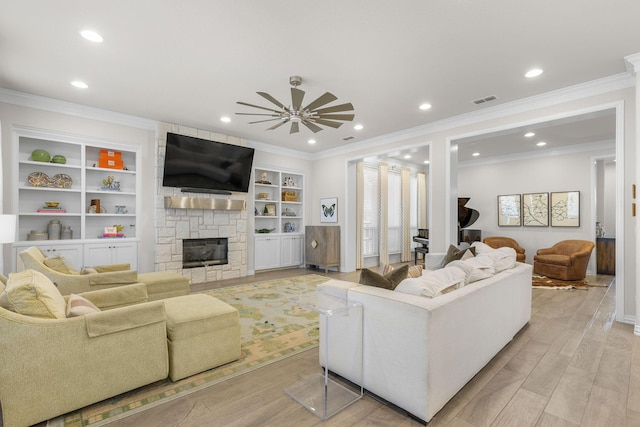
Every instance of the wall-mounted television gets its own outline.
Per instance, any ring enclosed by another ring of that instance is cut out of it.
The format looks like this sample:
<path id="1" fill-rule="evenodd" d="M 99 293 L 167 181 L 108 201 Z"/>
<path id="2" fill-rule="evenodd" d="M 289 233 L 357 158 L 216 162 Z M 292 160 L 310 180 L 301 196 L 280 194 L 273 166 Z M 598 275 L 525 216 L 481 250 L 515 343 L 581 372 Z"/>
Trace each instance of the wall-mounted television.
<path id="1" fill-rule="evenodd" d="M 184 191 L 220 193 L 228 194 L 230 192 L 248 192 L 254 154 L 254 148 L 240 146 L 167 132 L 163 179 L 163 186 L 168 187 L 180 188 Z"/>

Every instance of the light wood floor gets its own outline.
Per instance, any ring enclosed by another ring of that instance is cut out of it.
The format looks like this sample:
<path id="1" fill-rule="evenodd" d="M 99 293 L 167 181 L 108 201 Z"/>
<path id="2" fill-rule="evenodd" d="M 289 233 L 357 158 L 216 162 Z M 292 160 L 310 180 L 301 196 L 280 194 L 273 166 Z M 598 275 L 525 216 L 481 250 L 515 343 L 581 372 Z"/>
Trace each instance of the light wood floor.
<path id="1" fill-rule="evenodd" d="M 634 336 L 632 326 L 615 322 L 615 287 L 573 291 L 533 289 L 532 321 L 432 419 L 428 426 L 478 427 L 483 426 L 640 426 L 640 339 Z M 333 426 L 417 426 L 422 424 L 396 409 L 368 394 L 361 400 L 324 422 L 289 398 L 282 390 L 302 378 L 320 371 L 317 349 L 314 349 L 111 424 L 115 426 Z M 261 273 L 247 278 L 194 286 L 195 291 L 217 287 L 309 273 L 324 274 L 319 270 L 294 269 Z M 590 276 L 588 281 L 609 284 L 615 279 L 611 276 Z M 358 274 L 329 273 L 329 276 L 357 281 Z"/>

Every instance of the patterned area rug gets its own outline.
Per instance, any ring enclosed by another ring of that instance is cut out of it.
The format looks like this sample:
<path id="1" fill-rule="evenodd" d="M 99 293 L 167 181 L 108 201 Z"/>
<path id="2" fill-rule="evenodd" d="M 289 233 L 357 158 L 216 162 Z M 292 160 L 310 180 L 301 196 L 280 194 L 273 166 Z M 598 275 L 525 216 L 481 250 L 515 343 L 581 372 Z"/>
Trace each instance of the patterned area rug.
<path id="1" fill-rule="evenodd" d="M 256 369 L 314 347 L 318 346 L 318 324 L 317 313 L 307 310 L 287 301 L 290 297 L 315 291 L 317 285 L 329 279 L 327 277 L 313 274 L 235 286 L 205 292 L 230 304 L 239 310 L 242 336 L 241 351 L 241 358 L 236 361 L 202 373 L 174 382 L 168 379 L 162 380 L 57 418 L 48 422 L 51 427 L 71 427 L 92 426 L 97 427 L 194 392 Z"/>
<path id="2" fill-rule="evenodd" d="M 588 290 L 589 287 L 606 287 L 606 285 L 593 284 L 586 281 L 576 280 L 578 281 L 565 281 L 557 279 L 554 279 L 543 276 L 532 276 L 532 285 L 534 288 L 553 289 L 561 290 L 570 289 Z"/>

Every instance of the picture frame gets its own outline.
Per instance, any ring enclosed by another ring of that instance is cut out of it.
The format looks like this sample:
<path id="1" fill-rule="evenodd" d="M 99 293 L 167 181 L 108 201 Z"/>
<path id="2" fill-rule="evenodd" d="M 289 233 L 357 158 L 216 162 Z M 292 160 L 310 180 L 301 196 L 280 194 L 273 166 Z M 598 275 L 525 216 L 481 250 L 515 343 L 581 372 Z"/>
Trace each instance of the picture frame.
<path id="1" fill-rule="evenodd" d="M 522 216 L 523 226 L 534 227 L 545 227 L 549 226 L 549 193 L 545 192 L 540 193 L 526 193 L 522 195 Z"/>
<path id="2" fill-rule="evenodd" d="M 338 199 L 334 197 L 335 198 L 324 198 L 320 200 L 320 223 L 338 223 Z"/>
<path id="3" fill-rule="evenodd" d="M 552 192 L 550 201 L 551 225 L 553 227 L 580 227 L 580 191 L 567 191 L 565 192 Z"/>
<path id="4" fill-rule="evenodd" d="M 522 226 L 521 203 L 521 194 L 512 194 L 510 195 L 498 195 L 498 226 Z"/>
<path id="5" fill-rule="evenodd" d="M 264 216 L 276 216 L 276 205 L 272 203 L 268 203 L 270 204 L 265 204 L 264 211 Z"/>

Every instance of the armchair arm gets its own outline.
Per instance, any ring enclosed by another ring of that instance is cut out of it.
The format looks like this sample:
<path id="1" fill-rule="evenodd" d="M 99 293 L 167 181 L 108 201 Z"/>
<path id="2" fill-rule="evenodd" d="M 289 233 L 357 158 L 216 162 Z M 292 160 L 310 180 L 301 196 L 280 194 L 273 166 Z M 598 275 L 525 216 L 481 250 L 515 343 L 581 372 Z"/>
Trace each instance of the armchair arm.
<path id="1" fill-rule="evenodd" d="M 93 268 L 99 273 L 103 273 L 116 271 L 131 270 L 131 268 L 130 264 L 126 263 L 122 263 L 120 264 L 116 264 L 104 265 L 94 266 Z"/>
<path id="2" fill-rule="evenodd" d="M 143 282 L 134 284 L 85 292 L 80 294 L 102 310 L 106 310 L 131 305 L 143 303 L 148 301 L 147 286 Z"/>
<path id="3" fill-rule="evenodd" d="M 556 252 L 554 248 L 541 248 L 543 249 L 538 249 L 536 253 L 538 255 L 542 255 L 555 254 Z"/>
<path id="4" fill-rule="evenodd" d="M 128 270 L 124 270 L 122 271 L 116 271 L 101 273 L 94 273 L 87 275 L 89 278 L 89 284 L 93 286 L 100 285 L 108 285 L 129 284 L 136 283 L 138 280 L 136 271 Z"/>

